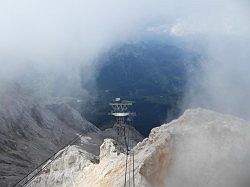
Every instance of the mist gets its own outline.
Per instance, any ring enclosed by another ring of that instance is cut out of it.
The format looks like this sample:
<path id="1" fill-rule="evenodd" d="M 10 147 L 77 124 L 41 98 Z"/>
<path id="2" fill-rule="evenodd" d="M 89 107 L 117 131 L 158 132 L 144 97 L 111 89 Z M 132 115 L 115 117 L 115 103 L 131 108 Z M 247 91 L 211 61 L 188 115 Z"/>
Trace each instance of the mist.
<path id="1" fill-rule="evenodd" d="M 27 0 L 0 0 L 0 82 L 8 80 L 16 81 L 40 98 L 55 96 L 61 97 L 70 96 L 78 98 L 88 98 L 93 96 L 85 85 L 90 84 L 95 84 L 96 70 L 100 66 L 96 59 L 116 45 L 122 43 L 140 40 L 141 36 L 149 33 L 156 36 L 165 36 L 175 41 L 176 46 L 201 55 L 199 63 L 201 67 L 200 71 L 191 73 L 183 102 L 183 109 L 191 107 L 201 107 L 208 108 L 225 113 L 230 113 L 248 119 L 250 115 L 250 6 L 249 0 L 213 0 L 207 1 L 185 0 L 156 0 L 152 1 L 142 0 L 135 1 L 109 0 L 103 1 L 93 0 L 89 1 L 83 0 L 56 0 L 52 1 L 46 0 L 41 1 Z M 206 153 L 218 149 L 218 145 L 210 146 L 210 136 L 203 132 L 198 137 L 184 142 L 191 146 L 204 147 L 204 159 L 195 158 L 199 162 L 192 162 L 193 165 L 200 164 L 208 158 Z M 187 162 L 182 156 L 186 153 L 192 161 L 192 152 L 181 152 L 178 157 L 181 169 Z M 208 179 L 203 176 L 200 186 Z M 210 167 L 212 174 L 211 163 L 207 163 L 206 167 Z M 214 155 L 218 157 L 221 151 L 217 151 Z M 235 150 L 234 154 L 241 154 Z M 218 140 L 223 143 L 223 138 Z M 195 171 L 195 176 L 200 174 Z M 166 39 L 166 43 L 172 41 Z M 222 163 L 221 168 L 226 165 Z M 188 163 L 187 168 L 191 167 Z"/>
<path id="2" fill-rule="evenodd" d="M 229 12 L 223 16 L 217 18 L 219 23 L 213 25 L 209 28 L 205 28 L 199 39 L 198 44 L 203 55 L 203 57 L 200 62 L 202 67 L 200 72 L 196 72 L 193 78 L 190 78 L 186 96 L 186 101 L 184 101 L 194 107 L 199 106 L 216 110 L 221 112 L 233 114 L 244 118 L 249 119 L 250 109 L 249 97 L 250 85 L 249 87 L 250 78 L 249 74 L 250 66 L 249 62 L 250 56 L 250 39 L 249 35 L 250 29 L 250 25 L 247 21 L 247 17 L 249 16 L 249 4 L 241 7 L 239 5 L 231 8 Z"/>
<path id="3" fill-rule="evenodd" d="M 248 99 L 250 88 L 249 66 L 250 46 L 249 2 L 242 0 L 237 2 L 229 0 L 203 2 L 191 1 L 167 1 L 159 0 L 152 2 L 144 0 L 136 1 L 117 1 L 111 0 L 101 3 L 97 0 L 91 1 L 35 1 L 26 0 L 22 1 L 0 1 L 0 80 L 11 79 L 21 82 L 29 88 L 38 87 L 34 89 L 44 95 L 51 95 L 53 91 L 55 95 L 67 95 L 68 91 L 71 95 L 83 97 L 89 95 L 88 90 L 84 88 L 84 84 L 90 82 L 94 84 L 96 68 L 97 68 L 96 60 L 100 55 L 119 43 L 137 40 L 142 35 L 149 32 L 158 35 L 165 35 L 179 42 L 179 46 L 202 54 L 202 71 L 190 77 L 187 93 L 184 102 L 184 108 L 200 106 L 239 115 L 246 118 L 249 114 L 250 110 Z M 84 75 L 80 78 L 80 71 Z"/>
<path id="4" fill-rule="evenodd" d="M 179 46 L 202 54 L 202 71 L 190 77 L 184 104 L 185 108 L 199 106 L 236 114 L 245 117 L 250 114 L 250 106 L 248 100 L 250 88 L 249 66 L 250 46 L 249 2 L 242 0 L 237 2 L 229 0 L 203 2 L 191 1 L 167 1 L 159 0 L 152 2 L 143 0 L 137 1 L 117 1 L 111 0 L 101 3 L 97 0 L 91 1 L 36 1 L 24 0 L 26 1 L 0 1 L 0 74 L 1 80 L 8 79 L 17 80 L 30 87 L 35 87 L 46 95 L 56 92 L 60 95 L 68 95 L 62 93 L 71 92 L 75 96 L 88 96 L 88 90 L 84 89 L 84 84 L 90 82 L 94 84 L 95 76 L 95 71 L 97 67 L 96 60 L 100 55 L 119 43 L 137 40 L 142 35 L 149 32 L 158 35 L 165 35 L 179 42 Z M 80 78 L 80 71 L 84 75 Z"/>
<path id="5" fill-rule="evenodd" d="M 86 95 L 86 89 L 83 94 L 82 82 L 87 82 L 93 79 L 95 68 L 95 59 L 101 54 L 117 43 L 126 41 L 131 38 L 135 37 L 144 24 L 153 19 L 155 10 L 150 8 L 152 3 L 148 3 L 143 1 L 137 3 L 118 1 L 107 1 L 103 4 L 98 1 L 76 1 L 72 2 L 68 1 L 32 1 L 27 0 L 23 1 L 0 1 L 0 8 L 0 74 L 1 80 L 5 79 L 9 79 L 20 82 L 30 88 L 37 87 L 36 91 L 43 92 L 42 95 L 50 95 L 51 89 L 56 90 L 58 95 L 62 92 L 75 92 Z M 84 80 L 81 80 L 80 71 L 84 76 Z M 150 9 L 145 10 L 144 5 Z"/>
<path id="6" fill-rule="evenodd" d="M 167 26 L 163 27 L 163 31 L 169 33 L 170 36 L 182 42 L 182 45 L 187 49 L 202 55 L 199 62 L 200 70 L 190 75 L 184 100 L 184 109 L 192 107 L 200 107 L 207 108 L 221 112 L 235 115 L 249 120 L 250 108 L 249 96 L 250 86 L 250 62 L 250 27 L 249 18 L 250 6 L 248 1 L 220 1 L 219 2 L 203 3 L 194 10 L 185 18 L 179 18 L 171 27 Z"/>
<path id="7" fill-rule="evenodd" d="M 169 124 L 169 131 L 173 133 L 172 139 L 173 139 L 171 155 L 172 159 L 167 169 L 168 175 L 166 178 L 166 186 L 175 187 L 185 186 L 190 187 L 196 186 L 203 187 L 245 187 L 249 186 L 249 176 L 250 172 L 249 167 L 249 160 L 250 150 L 245 146 L 250 140 L 250 129 L 249 122 L 240 119 L 233 116 L 222 114 L 212 111 L 199 108 L 197 109 L 187 111 L 180 119 Z"/>

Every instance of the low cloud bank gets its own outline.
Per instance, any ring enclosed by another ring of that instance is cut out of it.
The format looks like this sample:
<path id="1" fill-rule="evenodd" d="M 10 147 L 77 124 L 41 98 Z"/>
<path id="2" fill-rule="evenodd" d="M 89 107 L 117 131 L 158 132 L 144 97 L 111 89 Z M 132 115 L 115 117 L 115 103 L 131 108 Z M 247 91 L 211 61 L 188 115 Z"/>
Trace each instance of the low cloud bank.
<path id="1" fill-rule="evenodd" d="M 18 1 L 1 1 L 0 6 L 0 80 L 9 79 L 18 80 L 31 87 L 37 86 L 42 90 L 51 90 L 45 94 L 68 95 L 63 93 L 68 91 L 77 95 L 88 95 L 87 90 L 84 91 L 84 84 L 95 80 L 95 71 L 98 65 L 95 60 L 99 55 L 108 50 L 118 43 L 137 40 L 142 35 L 146 33 L 152 33 L 156 35 L 165 35 L 177 41 L 177 45 L 202 54 L 202 71 L 191 77 L 185 100 L 185 106 L 201 106 L 236 114 L 245 117 L 249 116 L 250 112 L 249 94 L 250 90 L 250 67 L 249 63 L 250 55 L 250 34 L 249 14 L 250 6 L 248 1 L 244 0 L 236 1 L 229 0 L 202 2 L 192 1 L 184 1 L 158 0 L 151 2 L 145 0 L 137 1 L 119 1 L 109 0 L 101 3 L 97 0 L 91 1 L 49 1 L 35 2 L 30 0 Z M 79 71 L 83 71 L 81 77 Z"/>

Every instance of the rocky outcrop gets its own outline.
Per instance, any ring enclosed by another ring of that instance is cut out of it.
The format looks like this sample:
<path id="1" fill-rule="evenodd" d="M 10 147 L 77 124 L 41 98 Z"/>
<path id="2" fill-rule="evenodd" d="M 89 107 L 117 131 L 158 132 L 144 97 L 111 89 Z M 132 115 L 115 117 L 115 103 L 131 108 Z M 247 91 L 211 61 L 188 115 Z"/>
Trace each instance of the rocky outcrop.
<path id="1" fill-rule="evenodd" d="M 185 112 L 180 118 L 169 123 L 153 129 L 148 137 L 134 147 L 133 150 L 135 162 L 134 170 L 135 174 L 135 186 L 158 187 L 164 186 L 177 187 L 191 187 L 195 186 L 206 187 L 245 187 L 249 186 L 250 160 L 250 151 L 247 146 L 250 142 L 250 123 L 232 116 L 220 114 L 212 111 L 201 109 L 192 109 Z M 73 152 L 68 151 L 61 159 L 59 165 L 68 166 L 60 170 L 60 176 L 67 175 L 69 168 L 79 168 L 76 173 L 70 179 L 65 181 L 62 177 L 56 179 L 60 181 L 58 186 L 97 187 L 124 186 L 124 179 L 126 154 L 124 154 L 122 147 L 115 141 L 110 139 L 106 139 L 100 148 L 100 155 L 97 162 L 95 156 L 80 150 L 80 147 L 73 147 L 78 150 Z M 42 184 L 57 186 L 55 179 L 51 180 L 50 176 L 56 176 L 54 171 L 50 169 L 49 172 L 44 171 L 42 175 L 35 179 L 29 186 L 38 186 Z M 132 158 L 128 156 L 128 167 L 132 173 Z M 73 153 L 76 158 L 81 158 L 82 162 L 76 159 L 68 159 Z M 129 182 L 129 175 L 127 175 L 127 186 Z"/>
<path id="2" fill-rule="evenodd" d="M 66 180 L 63 178 L 57 178 L 57 183 L 54 178 L 56 172 L 51 169 L 46 173 L 47 169 L 43 171 L 43 173 L 30 183 L 28 186 L 49 186 L 79 186 L 93 187 L 91 186 L 99 187 L 120 186 L 124 186 L 124 179 L 126 154 L 124 152 L 124 146 L 112 139 L 105 139 L 103 144 L 100 147 L 100 151 L 99 162 L 91 162 L 91 159 L 97 158 L 93 155 L 86 162 L 91 164 L 81 168 L 76 175 L 78 176 L 73 175 L 70 179 Z M 134 148 L 135 160 L 134 172 L 135 174 L 135 182 L 136 186 L 149 186 L 158 184 L 164 185 L 165 174 L 165 170 L 170 160 L 169 147 L 170 149 L 170 136 L 167 134 L 157 138 L 157 135 L 153 131 L 149 137 L 140 143 Z M 128 156 L 127 175 L 127 183 L 129 183 L 129 172 L 130 174 L 130 181 L 132 185 L 132 156 Z M 61 165 L 69 165 L 69 160 L 67 158 L 72 154 L 69 150 L 63 155 L 64 159 L 61 159 Z M 69 169 L 65 168 L 64 170 L 60 170 L 62 176 L 67 175 Z M 71 163 L 75 168 L 79 168 L 79 164 L 80 162 L 75 160 L 75 162 Z M 83 156 L 81 160 L 85 160 Z M 51 164 L 50 168 L 54 166 Z M 82 149 L 79 146 L 78 149 Z"/>
<path id="3" fill-rule="evenodd" d="M 92 154 L 87 152 L 80 147 L 75 145 L 73 145 L 64 152 L 63 153 L 59 158 L 50 164 L 50 166 L 43 170 L 43 173 L 34 179 L 28 186 L 47 187 L 74 186 L 75 182 L 81 178 L 81 173 L 84 168 L 88 167 L 92 164 L 94 164 L 98 162 L 98 160 L 96 156 Z"/>
<path id="4" fill-rule="evenodd" d="M 171 134 L 173 141 L 171 152 L 172 158 L 168 170 L 168 174 L 166 177 L 166 185 L 173 187 L 185 186 L 186 187 L 200 186 L 205 187 L 245 187 L 250 186 L 249 176 L 250 178 L 250 156 L 250 150 L 247 145 L 250 143 L 250 123 L 246 121 L 230 115 L 221 114 L 213 111 L 201 109 L 191 109 L 193 110 L 188 110 L 177 120 L 162 126 L 159 131 L 160 134 L 167 132 Z"/>
<path id="5" fill-rule="evenodd" d="M 99 148 L 105 138 L 117 136 L 114 128 L 111 128 L 103 132 L 92 124 L 79 114 L 80 113 L 65 103 L 49 105 L 46 108 L 38 103 L 36 100 L 19 85 L 13 82 L 1 82 L 0 83 L 0 165 L 0 186 L 11 186 L 28 174 L 49 158 L 55 154 L 71 142 L 74 138 L 81 136 L 81 138 L 77 141 L 73 143 L 81 147 L 79 151 L 84 150 L 97 156 L 100 153 Z M 133 128 L 128 131 L 136 137 L 135 143 L 142 139 L 142 136 Z"/>
<path id="6" fill-rule="evenodd" d="M 81 116 L 79 112 L 71 107 L 67 104 L 63 103 L 64 104 L 59 104 L 47 105 L 47 108 L 55 114 L 58 118 L 58 119 L 67 124 L 70 128 L 75 130 L 78 131 L 86 130 L 87 129 L 92 131 L 99 132 L 100 130 L 95 126 L 89 122 L 82 116 Z"/>
<path id="7" fill-rule="evenodd" d="M 18 84 L 11 82 L 1 82 L 0 88 L 0 186 L 11 186 L 24 176 L 32 171 L 36 167 L 52 155 L 60 150 L 64 145 L 77 136 L 79 132 L 86 131 L 86 133 L 97 133 L 99 130 L 80 115 L 77 111 L 66 105 L 57 105 L 57 113 L 46 109 L 37 103 L 33 97 L 29 94 Z M 103 139 L 101 139 L 99 144 L 94 149 L 92 145 L 85 145 L 85 147 L 89 147 L 89 150 L 93 149 L 98 150 Z"/>
<path id="8" fill-rule="evenodd" d="M 108 128 L 103 131 L 102 132 L 103 137 L 106 138 L 110 138 L 117 141 L 124 146 L 125 146 L 125 142 L 123 137 L 120 131 L 120 135 L 118 135 L 117 131 L 118 125 L 115 124 L 112 128 Z M 126 131 L 126 133 L 130 140 L 130 145 L 133 146 L 137 144 L 137 143 L 142 141 L 143 139 L 142 135 L 132 126 L 128 125 L 125 125 Z"/>

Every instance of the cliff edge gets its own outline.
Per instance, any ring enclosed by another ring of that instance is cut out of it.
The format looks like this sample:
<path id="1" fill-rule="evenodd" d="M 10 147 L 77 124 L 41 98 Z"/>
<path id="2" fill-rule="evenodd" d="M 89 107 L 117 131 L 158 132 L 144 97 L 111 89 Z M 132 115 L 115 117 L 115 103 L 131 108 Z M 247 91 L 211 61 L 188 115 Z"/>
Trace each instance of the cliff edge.
<path id="1" fill-rule="evenodd" d="M 169 123 L 153 129 L 148 137 L 138 144 L 133 148 L 135 164 L 134 166 L 135 182 L 135 186 L 152 186 L 189 187 L 193 186 L 210 187 L 233 187 L 238 186 L 242 187 L 249 186 L 250 151 L 248 147 L 250 140 L 250 123 L 236 117 L 222 114 L 212 111 L 198 108 L 187 110 L 180 118 Z M 94 187 L 124 186 L 125 161 L 126 157 L 121 146 L 114 140 L 110 139 L 106 139 L 100 148 L 100 156 L 97 157 L 87 152 L 76 146 L 72 147 L 59 158 L 57 162 L 39 176 L 38 176 L 27 186 L 59 186 Z M 132 162 L 129 156 L 127 168 L 131 168 Z M 129 185 L 129 177 L 127 177 L 127 185 Z"/>

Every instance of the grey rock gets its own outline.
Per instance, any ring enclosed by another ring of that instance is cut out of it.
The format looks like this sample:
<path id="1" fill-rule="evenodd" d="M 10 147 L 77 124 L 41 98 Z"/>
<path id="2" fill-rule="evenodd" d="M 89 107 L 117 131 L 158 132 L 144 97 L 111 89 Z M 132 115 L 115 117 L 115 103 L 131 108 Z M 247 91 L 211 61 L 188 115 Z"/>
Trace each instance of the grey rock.
<path id="1" fill-rule="evenodd" d="M 154 187 L 162 187 L 166 186 L 175 187 L 191 187 L 195 186 L 206 187 L 248 187 L 250 174 L 250 150 L 248 146 L 250 142 L 250 123 L 246 121 L 233 116 L 222 114 L 212 111 L 198 108 L 188 110 L 178 119 L 151 130 L 150 136 L 134 147 L 132 151 L 135 161 L 135 186 Z M 83 151 L 81 147 L 74 147 L 78 150 L 67 151 L 58 162 L 65 167 L 59 167 L 60 171 L 59 173 L 51 171 L 38 176 L 29 186 L 47 186 L 102 187 L 124 187 L 125 161 L 127 157 L 122 150 L 123 145 L 111 139 L 106 139 L 100 148 L 100 155 L 99 162 L 90 161 L 98 157 L 94 155 Z M 130 154 L 128 160 L 127 167 L 131 169 L 132 165 Z M 69 170 L 75 172 L 71 177 L 67 174 Z M 79 162 L 75 162 L 76 158 L 81 158 Z M 129 184 L 129 176 L 126 183 Z"/>
<path id="2" fill-rule="evenodd" d="M 52 156 L 50 160 L 58 156 L 61 158 L 70 150 L 74 150 L 77 155 L 71 154 L 67 159 L 67 167 L 73 166 L 79 157 L 75 158 L 79 154 L 83 155 L 82 152 L 87 152 L 86 154 L 93 154 L 93 159 L 100 154 L 100 147 L 105 138 L 114 137 L 118 137 L 114 128 L 108 129 L 103 132 L 89 122 L 74 109 L 66 104 L 60 104 L 48 105 L 46 108 L 38 103 L 36 100 L 19 85 L 13 82 L 8 81 L 4 82 L 0 81 L 0 86 L 0 170 L 0 186 L 12 186 L 28 174 L 30 178 L 40 170 L 33 170 L 41 164 L 46 166 L 42 163 L 46 161 Z M 57 167 L 58 162 L 54 162 L 43 172 L 56 171 L 61 171 L 63 167 Z M 64 176 L 67 174 L 58 174 L 54 184 L 60 184 L 60 181 L 65 181 Z M 135 143 L 143 137 L 138 132 L 131 128 L 129 132 L 137 136 Z M 76 147 L 72 148 L 72 146 L 64 147 L 77 137 L 81 137 L 74 143 Z M 83 162 L 81 166 L 73 167 L 75 172 L 81 169 L 84 164 Z M 123 142 L 122 137 L 118 141 Z"/>
<path id="3" fill-rule="evenodd" d="M 98 131 L 95 126 L 90 123 L 85 119 L 81 118 L 80 114 L 76 111 L 68 106 L 58 106 L 56 115 L 52 112 L 39 105 L 31 95 L 29 94 L 17 84 L 12 82 L 1 82 L 0 101 L 0 186 L 11 186 L 52 155 L 57 152 L 66 144 L 71 140 L 76 137 L 78 133 L 84 130 L 93 131 Z"/>

